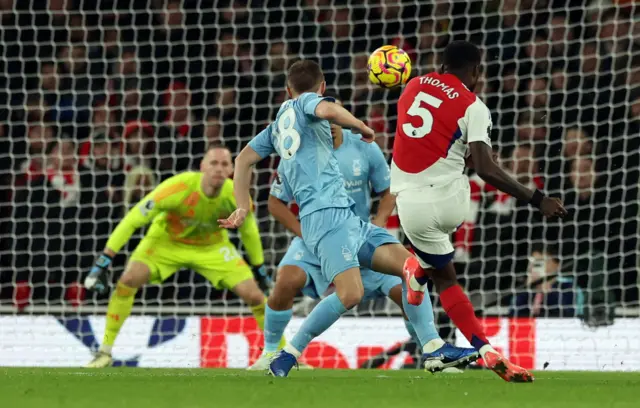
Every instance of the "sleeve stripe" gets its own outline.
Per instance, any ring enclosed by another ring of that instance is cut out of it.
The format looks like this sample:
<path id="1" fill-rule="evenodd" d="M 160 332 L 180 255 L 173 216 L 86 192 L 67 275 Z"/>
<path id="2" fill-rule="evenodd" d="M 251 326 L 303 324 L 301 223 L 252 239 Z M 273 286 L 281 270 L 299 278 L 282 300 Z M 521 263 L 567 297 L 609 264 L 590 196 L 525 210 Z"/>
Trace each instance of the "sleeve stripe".
<path id="1" fill-rule="evenodd" d="M 172 185 L 166 187 L 158 191 L 153 194 L 153 200 L 157 203 L 170 196 L 186 190 L 189 187 L 185 183 L 179 182 L 179 183 Z"/>

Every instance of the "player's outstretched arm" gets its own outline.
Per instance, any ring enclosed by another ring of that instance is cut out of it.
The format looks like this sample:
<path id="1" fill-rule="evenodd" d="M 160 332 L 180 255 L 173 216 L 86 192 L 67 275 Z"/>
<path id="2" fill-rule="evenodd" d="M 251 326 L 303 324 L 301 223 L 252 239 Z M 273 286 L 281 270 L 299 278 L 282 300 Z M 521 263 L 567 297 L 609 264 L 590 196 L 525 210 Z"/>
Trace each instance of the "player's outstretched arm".
<path id="1" fill-rule="evenodd" d="M 171 178 L 162 183 L 146 196 L 135 206 L 131 209 L 119 223 L 110 236 L 102 253 L 96 261 L 85 281 L 85 287 L 90 290 L 94 290 L 100 293 L 106 292 L 107 288 L 106 273 L 114 257 L 130 238 L 136 230 L 151 222 L 158 213 L 175 208 L 182 200 L 184 196 L 183 192 L 187 192 L 188 186 L 181 181 L 180 175 Z"/>
<path id="2" fill-rule="evenodd" d="M 189 188 L 182 180 L 183 175 L 179 174 L 168 179 L 162 183 L 147 195 L 127 213 L 114 230 L 106 244 L 105 254 L 108 250 L 115 254 L 124 246 L 136 230 L 148 224 L 161 212 L 171 210 L 179 206 Z"/>
<path id="3" fill-rule="evenodd" d="M 239 228 L 244 222 L 251 207 L 250 190 L 250 186 L 252 167 L 263 158 L 252 147 L 248 145 L 241 152 L 237 157 L 235 161 L 234 178 L 234 193 L 237 209 L 226 219 L 221 219 L 217 221 L 222 228 Z"/>
<path id="4" fill-rule="evenodd" d="M 351 113 L 341 106 L 333 102 L 323 100 L 315 107 L 315 115 L 319 118 L 327 120 L 340 126 L 348 128 L 352 130 L 352 132 L 361 134 L 363 140 L 370 143 L 374 141 L 375 137 L 375 132 L 362 121 L 353 116 Z"/>
<path id="5" fill-rule="evenodd" d="M 475 170 L 482 179 L 496 188 L 520 200 L 527 202 L 536 207 L 547 217 L 559 216 L 562 217 L 568 213 L 559 199 L 544 196 L 544 194 L 538 190 L 533 191 L 520 183 L 503 170 L 493 159 L 493 155 L 491 147 L 487 144 L 483 142 L 469 142 L 469 149 Z"/>
<path id="6" fill-rule="evenodd" d="M 268 209 L 271 215 L 281 224 L 286 228 L 297 236 L 302 238 L 301 227 L 300 223 L 298 219 L 283 201 L 272 195 L 270 195 L 268 201 Z"/>

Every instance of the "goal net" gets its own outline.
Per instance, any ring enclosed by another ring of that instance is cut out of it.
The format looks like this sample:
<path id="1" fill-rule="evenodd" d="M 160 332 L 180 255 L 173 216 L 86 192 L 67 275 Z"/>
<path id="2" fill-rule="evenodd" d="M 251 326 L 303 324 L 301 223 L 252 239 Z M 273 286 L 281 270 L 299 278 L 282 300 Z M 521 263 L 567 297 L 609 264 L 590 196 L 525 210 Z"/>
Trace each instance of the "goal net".
<path id="1" fill-rule="evenodd" d="M 287 99 L 285 71 L 294 59 L 311 58 L 320 61 L 329 89 L 338 93 L 346 107 L 376 130 L 381 149 L 391 158 L 399 90 L 380 90 L 367 81 L 367 56 L 380 45 L 393 44 L 407 51 L 413 62 L 413 76 L 439 69 L 439 53 L 451 40 L 468 39 L 483 47 L 483 78 L 476 91 L 493 113 L 492 139 L 499 164 L 522 183 L 564 199 L 570 215 L 563 221 L 543 221 L 538 212 L 502 193 L 469 171 L 472 204 L 466 221 L 453 235 L 456 269 L 493 342 L 525 368 L 540 368 L 548 360 L 557 369 L 640 369 L 638 306 L 638 190 L 640 161 L 640 7 L 630 0 L 498 0 L 492 1 L 406 0 L 142 0 L 138 1 L 0 0 L 0 301 L 0 365 L 78 365 L 86 363 L 102 341 L 108 299 L 143 231 L 137 234 L 113 262 L 110 293 L 103 296 L 85 292 L 80 286 L 111 232 L 129 208 L 158 183 L 179 172 L 196 168 L 208 144 L 222 142 L 235 154 L 274 117 L 281 103 Z M 133 313 L 117 340 L 113 353 L 119 364 L 149 366 L 244 367 L 258 356 L 263 338 L 248 308 L 228 291 L 216 289 L 195 271 L 184 268 L 161 285 L 146 285 L 137 295 Z M 363 303 L 311 345 L 304 358 L 313 365 L 327 367 L 404 366 L 415 346 L 393 349 L 409 340 L 398 307 L 385 299 Z M 273 274 L 292 236 L 269 215 L 266 203 L 277 160 L 271 158 L 259 163 L 253 176 L 254 195 L 267 268 Z M 437 321 L 446 339 L 465 344 L 449 323 L 434 297 Z M 286 335 L 291 336 L 314 303 L 301 299 Z M 401 236 L 395 214 L 389 221 L 388 228 Z"/>

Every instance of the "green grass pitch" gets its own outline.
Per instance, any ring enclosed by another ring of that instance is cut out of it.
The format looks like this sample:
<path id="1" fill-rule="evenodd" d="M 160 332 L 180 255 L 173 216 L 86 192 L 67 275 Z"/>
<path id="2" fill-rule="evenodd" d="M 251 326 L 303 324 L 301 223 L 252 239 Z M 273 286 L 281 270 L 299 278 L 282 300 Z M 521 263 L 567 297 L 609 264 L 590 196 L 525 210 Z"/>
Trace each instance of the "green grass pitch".
<path id="1" fill-rule="evenodd" d="M 0 368 L 0 406 L 4 408 L 148 408 L 242 408 L 247 407 L 302 408 L 325 407 L 407 408 L 412 407 L 439 408 L 495 408 L 506 407 L 579 408 L 640 407 L 640 373 L 607 373 L 537 372 L 534 384 L 507 384 L 491 372 L 474 370 L 459 374 L 445 374 L 433 375 L 416 370 L 387 371 L 373 370 L 321 370 L 293 372 L 289 378 L 272 378 L 263 374 L 241 370 L 199 369 L 187 370 L 171 369 L 114 368 L 101 370 L 37 368 Z"/>

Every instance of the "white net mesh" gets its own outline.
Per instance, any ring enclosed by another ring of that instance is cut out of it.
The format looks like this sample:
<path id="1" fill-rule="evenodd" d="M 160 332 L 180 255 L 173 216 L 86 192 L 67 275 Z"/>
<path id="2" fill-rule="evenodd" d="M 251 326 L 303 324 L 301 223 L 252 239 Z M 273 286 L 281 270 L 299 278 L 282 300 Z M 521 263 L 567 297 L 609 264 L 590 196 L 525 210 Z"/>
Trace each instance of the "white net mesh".
<path id="1" fill-rule="evenodd" d="M 538 214 L 471 175 L 473 205 L 466 223 L 454 234 L 457 267 L 477 309 L 494 316 L 581 318 L 592 326 L 612 324 L 614 314 L 633 314 L 638 303 L 637 264 L 637 198 L 640 138 L 640 10 L 633 1 L 613 0 L 392 1 L 302 0 L 296 1 L 164 0 L 116 1 L 0 0 L 0 184 L 3 197 L 0 212 L 0 304 L 5 324 L 0 324 L 0 347 L 37 346 L 28 339 L 71 332 L 85 346 L 71 356 L 63 344 L 29 360 L 19 353 L 0 363 L 66 365 L 83 363 L 100 341 L 104 320 L 81 317 L 56 322 L 51 316 L 104 314 L 108 297 L 86 294 L 78 287 L 124 212 L 150 188 L 175 173 L 196 167 L 208 143 L 222 141 L 235 153 L 272 118 L 286 96 L 284 74 L 290 61 L 302 57 L 320 60 L 330 89 L 339 93 L 348 109 L 375 128 L 384 151 L 390 155 L 395 127 L 395 102 L 400 91 L 381 91 L 368 84 L 365 62 L 369 52 L 384 44 L 398 45 L 410 54 L 416 75 L 438 69 L 438 53 L 451 39 L 469 39 L 484 47 L 486 59 L 484 82 L 478 92 L 494 114 L 494 142 L 502 164 L 522 182 L 565 198 L 570 214 L 567 221 L 544 223 Z M 241 366 L 256 356 L 262 338 L 246 310 L 230 293 L 215 291 L 203 277 L 185 269 L 160 286 L 146 286 L 137 297 L 134 313 L 147 315 L 127 325 L 119 344 L 132 349 L 148 347 L 144 358 L 128 364 L 166 365 Z M 357 322 L 335 328 L 314 352 L 323 365 L 353 366 L 405 337 L 398 309 L 383 301 L 362 305 L 355 313 Z M 273 271 L 291 237 L 269 217 L 265 203 L 275 163 L 271 158 L 257 166 L 255 195 L 267 262 Z M 544 357 L 533 331 L 559 333 L 554 321 L 497 320 L 487 326 L 532 366 Z M 116 281 L 141 234 L 116 258 L 112 282 Z M 607 332 L 592 335 L 604 341 L 626 334 L 619 321 Z M 566 339 L 581 337 L 581 325 L 570 325 Z M 190 332 L 199 339 L 196 346 L 186 340 Z M 244 334 L 243 340 L 220 334 Z M 343 362 L 331 348 L 341 350 Z M 218 316 L 197 321 L 200 315 Z"/>

